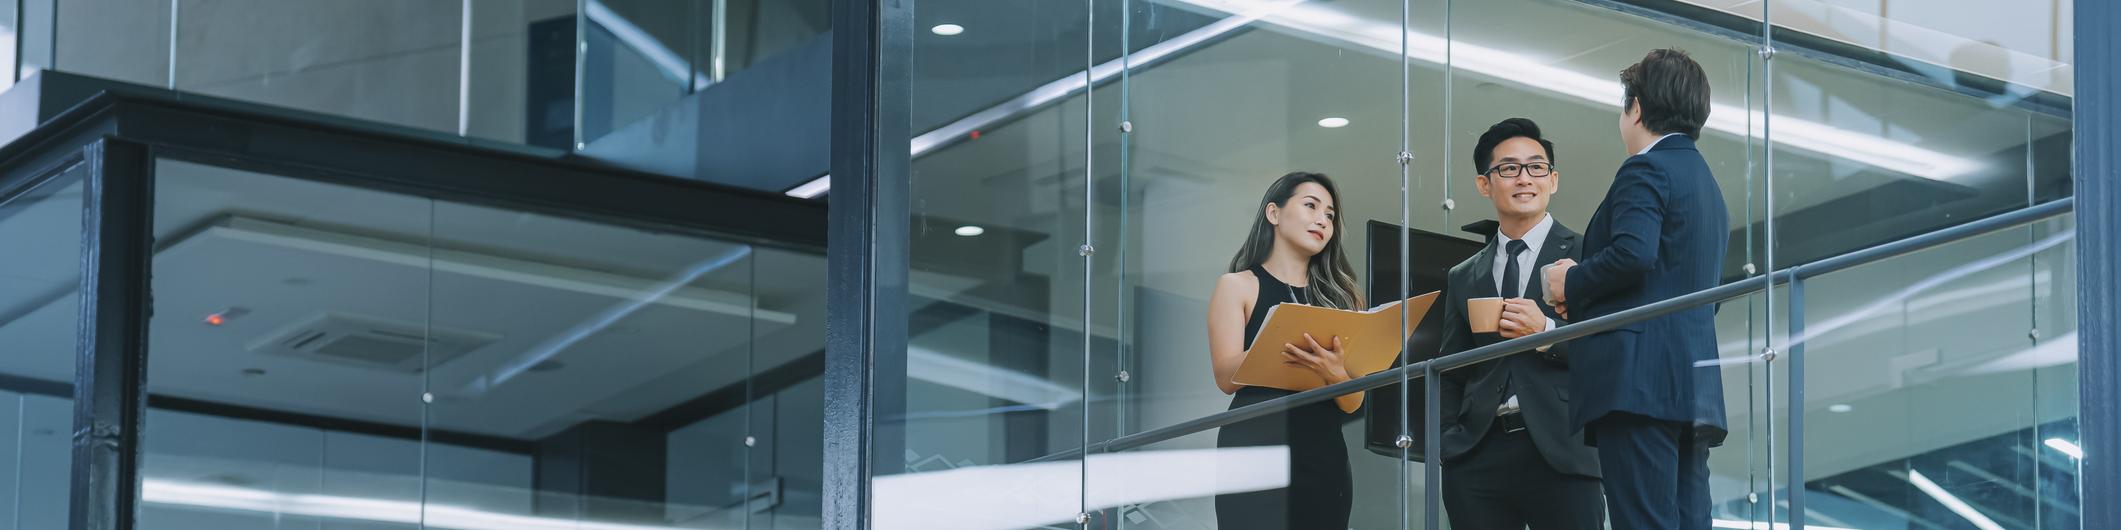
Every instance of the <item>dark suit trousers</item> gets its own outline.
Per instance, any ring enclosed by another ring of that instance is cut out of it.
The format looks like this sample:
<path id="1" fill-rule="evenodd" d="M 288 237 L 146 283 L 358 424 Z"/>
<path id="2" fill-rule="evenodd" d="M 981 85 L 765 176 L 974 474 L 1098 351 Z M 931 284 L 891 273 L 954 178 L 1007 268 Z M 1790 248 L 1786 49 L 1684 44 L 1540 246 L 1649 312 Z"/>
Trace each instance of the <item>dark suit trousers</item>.
<path id="1" fill-rule="evenodd" d="M 1606 500 L 1615 530 L 1709 530 L 1711 526 L 1706 444 L 1696 443 L 1689 426 L 1627 413 L 1613 413 L 1590 424 L 1587 428 L 1593 430 L 1601 463 Z"/>
<path id="2" fill-rule="evenodd" d="M 1498 420 L 1474 449 L 1459 458 L 1445 462 L 1442 495 L 1451 528 L 1455 530 L 1546 530 L 1597 530 L 1603 527 L 1603 507 L 1598 479 L 1556 472 L 1539 452 L 1527 430 L 1505 435 Z"/>

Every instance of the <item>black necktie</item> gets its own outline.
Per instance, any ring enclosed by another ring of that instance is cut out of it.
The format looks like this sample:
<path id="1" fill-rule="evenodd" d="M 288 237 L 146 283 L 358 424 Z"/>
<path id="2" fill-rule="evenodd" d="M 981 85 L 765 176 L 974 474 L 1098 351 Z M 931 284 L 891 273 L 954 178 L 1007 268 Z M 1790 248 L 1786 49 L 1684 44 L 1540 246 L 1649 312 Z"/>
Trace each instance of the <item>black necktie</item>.
<path id="1" fill-rule="evenodd" d="M 1518 256 L 1528 249 L 1528 244 L 1521 240 L 1509 240 L 1505 248 L 1508 255 L 1501 292 L 1504 298 L 1509 299 L 1519 298 L 1521 294 L 1520 270 Z"/>

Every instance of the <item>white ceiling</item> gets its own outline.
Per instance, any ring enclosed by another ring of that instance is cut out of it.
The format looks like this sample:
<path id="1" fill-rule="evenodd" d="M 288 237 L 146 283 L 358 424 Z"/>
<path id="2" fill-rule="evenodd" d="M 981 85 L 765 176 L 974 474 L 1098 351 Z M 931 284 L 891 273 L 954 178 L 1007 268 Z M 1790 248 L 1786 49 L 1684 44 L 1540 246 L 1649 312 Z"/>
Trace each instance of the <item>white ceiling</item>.
<path id="1" fill-rule="evenodd" d="M 410 329 L 445 328 L 498 337 L 493 343 L 429 370 L 425 387 L 436 395 L 431 424 L 442 429 L 531 439 L 588 419 L 635 420 L 822 348 L 822 258 L 671 234 L 412 197 L 165 160 L 158 164 L 155 314 L 150 330 L 150 392 L 318 415 L 419 426 L 423 375 L 268 355 L 250 347 L 305 319 L 332 312 L 394 322 Z M 0 371 L 57 381 L 71 381 L 72 296 L 63 296 L 0 328 L 0 342 L 50 354 L 0 357 Z M 54 201 L 0 223 L 4 230 L 31 233 L 78 225 L 78 217 Z M 9 283 L 8 297 L 79 281 L 55 265 L 45 275 Z M 546 359 L 565 364 L 559 371 L 515 374 L 517 368 Z M 219 327 L 204 324 L 205 316 L 233 308 L 245 311 Z M 752 318 L 753 283 L 761 286 Z"/>

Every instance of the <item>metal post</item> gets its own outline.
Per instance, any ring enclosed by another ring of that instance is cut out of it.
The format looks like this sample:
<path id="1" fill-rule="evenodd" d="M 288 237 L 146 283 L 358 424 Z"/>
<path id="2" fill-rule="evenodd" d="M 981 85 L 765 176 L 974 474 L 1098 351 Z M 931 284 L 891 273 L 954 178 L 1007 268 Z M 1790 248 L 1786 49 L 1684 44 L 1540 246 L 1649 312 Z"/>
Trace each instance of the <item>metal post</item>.
<path id="1" fill-rule="evenodd" d="M 1425 449 L 1424 453 L 1425 475 L 1424 479 L 1425 515 L 1425 529 L 1436 530 L 1442 528 L 1441 515 L 1443 511 L 1440 499 L 1441 479 L 1440 475 L 1441 463 L 1440 405 L 1441 401 L 1440 390 L 1442 386 L 1436 378 L 1439 374 L 1432 363 L 1424 367 L 1425 406 L 1424 431 Z"/>
<path id="2" fill-rule="evenodd" d="M 832 6 L 834 40 L 831 187 L 829 201 L 827 346 L 826 350 L 823 503 L 823 528 L 840 530 L 869 527 L 870 480 L 873 476 L 894 473 L 903 468 L 903 426 L 909 254 L 909 85 L 914 6 L 910 0 L 834 0 Z"/>
<path id="3" fill-rule="evenodd" d="M 2074 9 L 2076 64 L 2074 115 L 2074 188 L 2078 205 L 2076 217 L 2078 332 L 2080 408 L 2080 499 L 2093 500 L 2082 504 L 2083 528 L 2114 528 L 2121 525 L 2121 503 L 2096 500 L 2121 498 L 2121 436 L 2121 335 L 2113 324 L 2121 318 L 2121 283 L 2116 280 L 2121 270 L 2121 210 L 2121 168 L 2117 168 L 2115 155 L 2116 127 L 2121 121 L 2121 105 L 2117 105 L 2117 90 L 2121 90 L 2121 75 L 2117 75 L 2116 61 L 2121 59 L 2121 39 L 2108 29 L 2121 22 L 2121 7 L 2107 0 L 2075 0 Z"/>
<path id="4" fill-rule="evenodd" d="M 75 405 L 69 521 L 70 530 L 131 530 L 139 496 L 139 442 L 144 416 L 147 326 L 150 300 L 148 275 L 152 250 L 152 165 L 146 146 L 108 138 L 85 146 L 82 274 L 79 293 L 80 310 L 73 400 Z"/>
<path id="5" fill-rule="evenodd" d="M 1787 495 L 1788 505 L 1787 517 L 1790 530 L 1804 530 L 1805 524 L 1804 452 L 1805 392 L 1804 354 L 1806 341 L 1804 319 L 1805 312 L 1804 277 L 1795 275 L 1789 282 L 1787 299 L 1789 336 L 1786 345 L 1789 361 L 1788 394 L 1789 426 Z"/>

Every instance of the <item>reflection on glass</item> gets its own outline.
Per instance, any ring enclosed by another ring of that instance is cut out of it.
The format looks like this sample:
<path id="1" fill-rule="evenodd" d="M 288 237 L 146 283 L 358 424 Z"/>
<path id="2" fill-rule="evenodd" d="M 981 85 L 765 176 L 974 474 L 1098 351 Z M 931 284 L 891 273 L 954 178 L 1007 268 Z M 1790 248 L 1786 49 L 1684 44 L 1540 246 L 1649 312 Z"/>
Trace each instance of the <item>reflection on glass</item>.
<path id="1" fill-rule="evenodd" d="M 0 245 L 36 251 L 17 252 L 0 262 L 0 344 L 5 344 L 6 355 L 0 355 L 0 519 L 19 528 L 58 528 L 67 525 L 70 471 L 73 425 L 72 388 L 79 316 L 79 290 L 82 252 L 83 166 L 78 166 L 12 197 L 0 198 Z"/>
<path id="2" fill-rule="evenodd" d="M 580 58 L 579 139 L 589 143 L 654 112 L 681 97 L 712 83 L 711 71 L 702 68 L 686 50 L 697 50 L 697 40 L 707 37 L 698 22 L 705 19 L 704 3 L 643 0 L 594 0 L 583 3 Z"/>
<path id="3" fill-rule="evenodd" d="M 462 3 L 409 0 L 346 2 L 331 0 L 174 0 L 174 8 L 142 9 L 126 6 L 118 13 L 104 13 L 112 22 L 159 21 L 159 27 L 139 35 L 159 35 L 175 44 L 175 53 L 169 53 L 167 41 L 160 46 L 128 46 L 108 59 L 115 65 L 138 61 L 151 63 L 151 85 L 260 103 L 451 133 L 459 131 L 463 50 L 460 46 L 465 12 Z M 62 26 L 62 39 L 107 40 L 112 31 L 80 31 L 70 38 Z M 175 39 L 169 39 L 171 13 L 176 15 Z"/>
<path id="4" fill-rule="evenodd" d="M 420 516 L 422 452 L 421 360 L 429 343 L 457 345 L 472 337 L 428 332 L 428 205 L 426 199 L 315 183 L 172 160 L 156 161 L 154 296 L 148 343 L 149 407 L 143 434 L 141 526 L 145 528 L 235 528 L 269 526 L 275 521 L 416 523 Z M 478 475 L 498 480 L 528 480 L 528 475 L 488 466 Z"/>
<path id="5" fill-rule="evenodd" d="M 253 528 L 292 524 L 353 528 L 437 527 L 476 530 L 556 528 L 806 528 L 818 524 L 822 469 L 791 455 L 818 454 L 823 293 L 814 287 L 824 268 L 821 257 L 658 231 L 385 193 L 165 159 L 157 164 L 155 315 L 150 338 L 151 383 L 140 520 L 144 528 Z M 761 279 L 754 269 L 765 260 L 777 275 Z"/>
<path id="6" fill-rule="evenodd" d="M 2074 262 L 2058 259 L 2074 241 L 2066 221 L 2009 230 L 1814 279 L 1807 283 L 1807 344 L 1806 469 L 1808 520 L 1854 527 L 1932 526 L 1994 528 L 2079 528 L 2075 490 L 2074 351 L 2035 332 L 2040 312 L 2055 310 Z M 2050 331 L 2069 337 L 2067 327 Z"/>
<path id="7" fill-rule="evenodd" d="M 795 313 L 757 301 L 752 288 L 755 253 L 749 246 L 509 210 L 439 202 L 434 207 L 430 336 L 441 340 L 443 333 L 482 339 L 474 348 L 431 348 L 425 358 L 425 385 L 435 399 L 428 409 L 428 430 L 502 440 L 536 456 L 526 471 L 541 479 L 533 484 L 494 484 L 490 487 L 449 489 L 449 477 L 428 475 L 430 514 L 438 507 L 474 506 L 488 512 L 598 524 L 723 528 L 742 527 L 758 506 L 748 503 L 746 385 L 753 332 L 776 332 L 798 323 Z"/>

